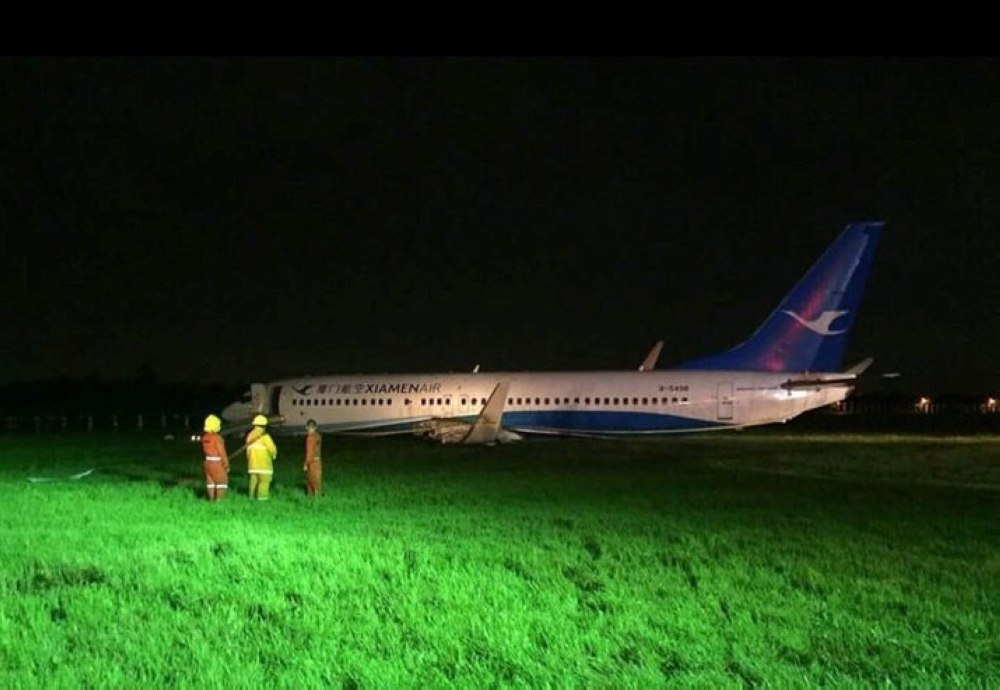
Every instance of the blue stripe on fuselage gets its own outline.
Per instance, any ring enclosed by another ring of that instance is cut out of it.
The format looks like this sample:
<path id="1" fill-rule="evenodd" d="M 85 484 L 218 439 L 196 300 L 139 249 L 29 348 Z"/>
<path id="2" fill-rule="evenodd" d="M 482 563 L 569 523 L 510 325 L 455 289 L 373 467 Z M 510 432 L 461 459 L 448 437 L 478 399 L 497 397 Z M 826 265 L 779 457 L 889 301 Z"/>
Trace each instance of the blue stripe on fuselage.
<path id="1" fill-rule="evenodd" d="M 520 411 L 503 413 L 502 426 L 518 431 L 546 433 L 563 432 L 581 434 L 650 433 L 667 433 L 716 427 L 723 425 L 711 421 L 679 416 L 644 412 L 626 411 L 565 410 L 561 411 Z"/>
<path id="2" fill-rule="evenodd" d="M 524 433 L 594 435 L 612 435 L 624 433 L 654 434 L 701 430 L 726 426 L 722 423 L 674 415 L 629 411 L 564 410 L 546 411 L 513 411 L 503 413 L 502 427 Z M 384 421 L 374 420 L 341 424 L 323 424 L 320 430 L 324 432 L 385 435 L 411 432 L 415 426 L 431 418 L 422 417 L 418 419 Z M 477 419 L 475 415 L 449 418 L 471 424 Z"/>

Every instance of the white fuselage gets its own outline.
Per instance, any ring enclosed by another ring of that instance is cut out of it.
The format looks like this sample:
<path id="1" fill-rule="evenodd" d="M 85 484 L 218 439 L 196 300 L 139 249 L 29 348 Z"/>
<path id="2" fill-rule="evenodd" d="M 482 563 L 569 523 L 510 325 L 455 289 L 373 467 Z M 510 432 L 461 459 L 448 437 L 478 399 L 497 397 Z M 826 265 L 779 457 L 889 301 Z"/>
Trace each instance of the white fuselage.
<path id="1" fill-rule="evenodd" d="M 437 419 L 474 420 L 499 382 L 510 384 L 502 412 L 502 428 L 522 433 L 597 436 L 649 435 L 722 429 L 786 421 L 804 412 L 843 400 L 853 389 L 850 384 L 782 387 L 793 377 L 787 373 L 721 371 L 657 370 L 644 372 L 583 372 L 337 375 L 276 381 L 257 391 L 257 410 L 277 419 L 275 430 L 297 431 L 311 418 L 326 432 L 368 434 L 412 433 L 428 421 Z M 842 378 L 842 374 L 828 374 L 828 378 Z M 825 376 L 812 374 L 820 382 Z"/>

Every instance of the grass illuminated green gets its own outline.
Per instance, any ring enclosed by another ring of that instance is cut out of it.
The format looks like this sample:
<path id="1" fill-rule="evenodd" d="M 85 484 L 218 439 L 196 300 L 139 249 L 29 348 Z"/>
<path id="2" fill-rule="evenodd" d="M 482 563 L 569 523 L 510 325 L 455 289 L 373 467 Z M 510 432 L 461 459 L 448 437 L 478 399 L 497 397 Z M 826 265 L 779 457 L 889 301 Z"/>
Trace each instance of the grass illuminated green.
<path id="1" fill-rule="evenodd" d="M 301 439 L 280 438 L 274 497 L 269 503 L 250 502 L 238 460 L 231 495 L 215 505 L 202 500 L 199 446 L 147 435 L 0 436 L 0 676 L 6 687 L 470 687 L 718 687 L 769 686 L 996 687 L 1000 680 L 1000 442 L 991 436 L 817 435 L 760 432 L 650 442 L 534 441 L 494 448 L 434 447 L 415 440 L 325 440 L 325 496 L 310 500 L 301 491 Z M 63 478 L 93 467 L 97 471 L 79 480 L 31 483 L 29 477 Z"/>

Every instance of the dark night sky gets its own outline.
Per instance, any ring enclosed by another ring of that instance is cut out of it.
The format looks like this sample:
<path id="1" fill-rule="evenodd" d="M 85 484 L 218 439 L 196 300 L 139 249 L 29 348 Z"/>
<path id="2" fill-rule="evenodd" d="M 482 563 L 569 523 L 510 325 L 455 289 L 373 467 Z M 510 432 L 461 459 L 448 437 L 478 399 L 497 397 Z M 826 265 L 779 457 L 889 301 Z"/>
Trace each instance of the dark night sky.
<path id="1" fill-rule="evenodd" d="M 849 221 L 887 220 L 846 362 L 874 355 L 876 372 L 901 371 L 898 385 L 914 391 L 999 393 L 1000 289 L 997 191 L 1000 187 L 1000 60 L 888 58 L 209 59 L 6 59 L 0 60 L 0 246 L 3 252 L 0 382 L 64 376 L 132 377 L 144 362 L 164 381 L 237 382 L 311 373 L 525 369 L 634 368 L 657 339 L 665 340 L 660 366 L 731 347 L 747 336 Z"/>

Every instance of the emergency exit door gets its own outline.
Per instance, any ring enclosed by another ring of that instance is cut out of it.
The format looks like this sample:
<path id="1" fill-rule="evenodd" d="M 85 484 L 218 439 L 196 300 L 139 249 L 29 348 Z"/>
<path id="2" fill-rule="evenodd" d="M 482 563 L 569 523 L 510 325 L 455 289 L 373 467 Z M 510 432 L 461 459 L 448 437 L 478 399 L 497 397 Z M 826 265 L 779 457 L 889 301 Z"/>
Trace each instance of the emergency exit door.
<path id="1" fill-rule="evenodd" d="M 718 383 L 717 392 L 717 419 L 721 421 L 728 421 L 733 419 L 733 406 L 734 384 L 731 382 Z"/>
<path id="2" fill-rule="evenodd" d="M 270 416 L 277 416 L 281 414 L 279 407 L 279 403 L 281 392 L 281 386 L 275 386 L 270 393 L 270 398 L 267 413 Z"/>

